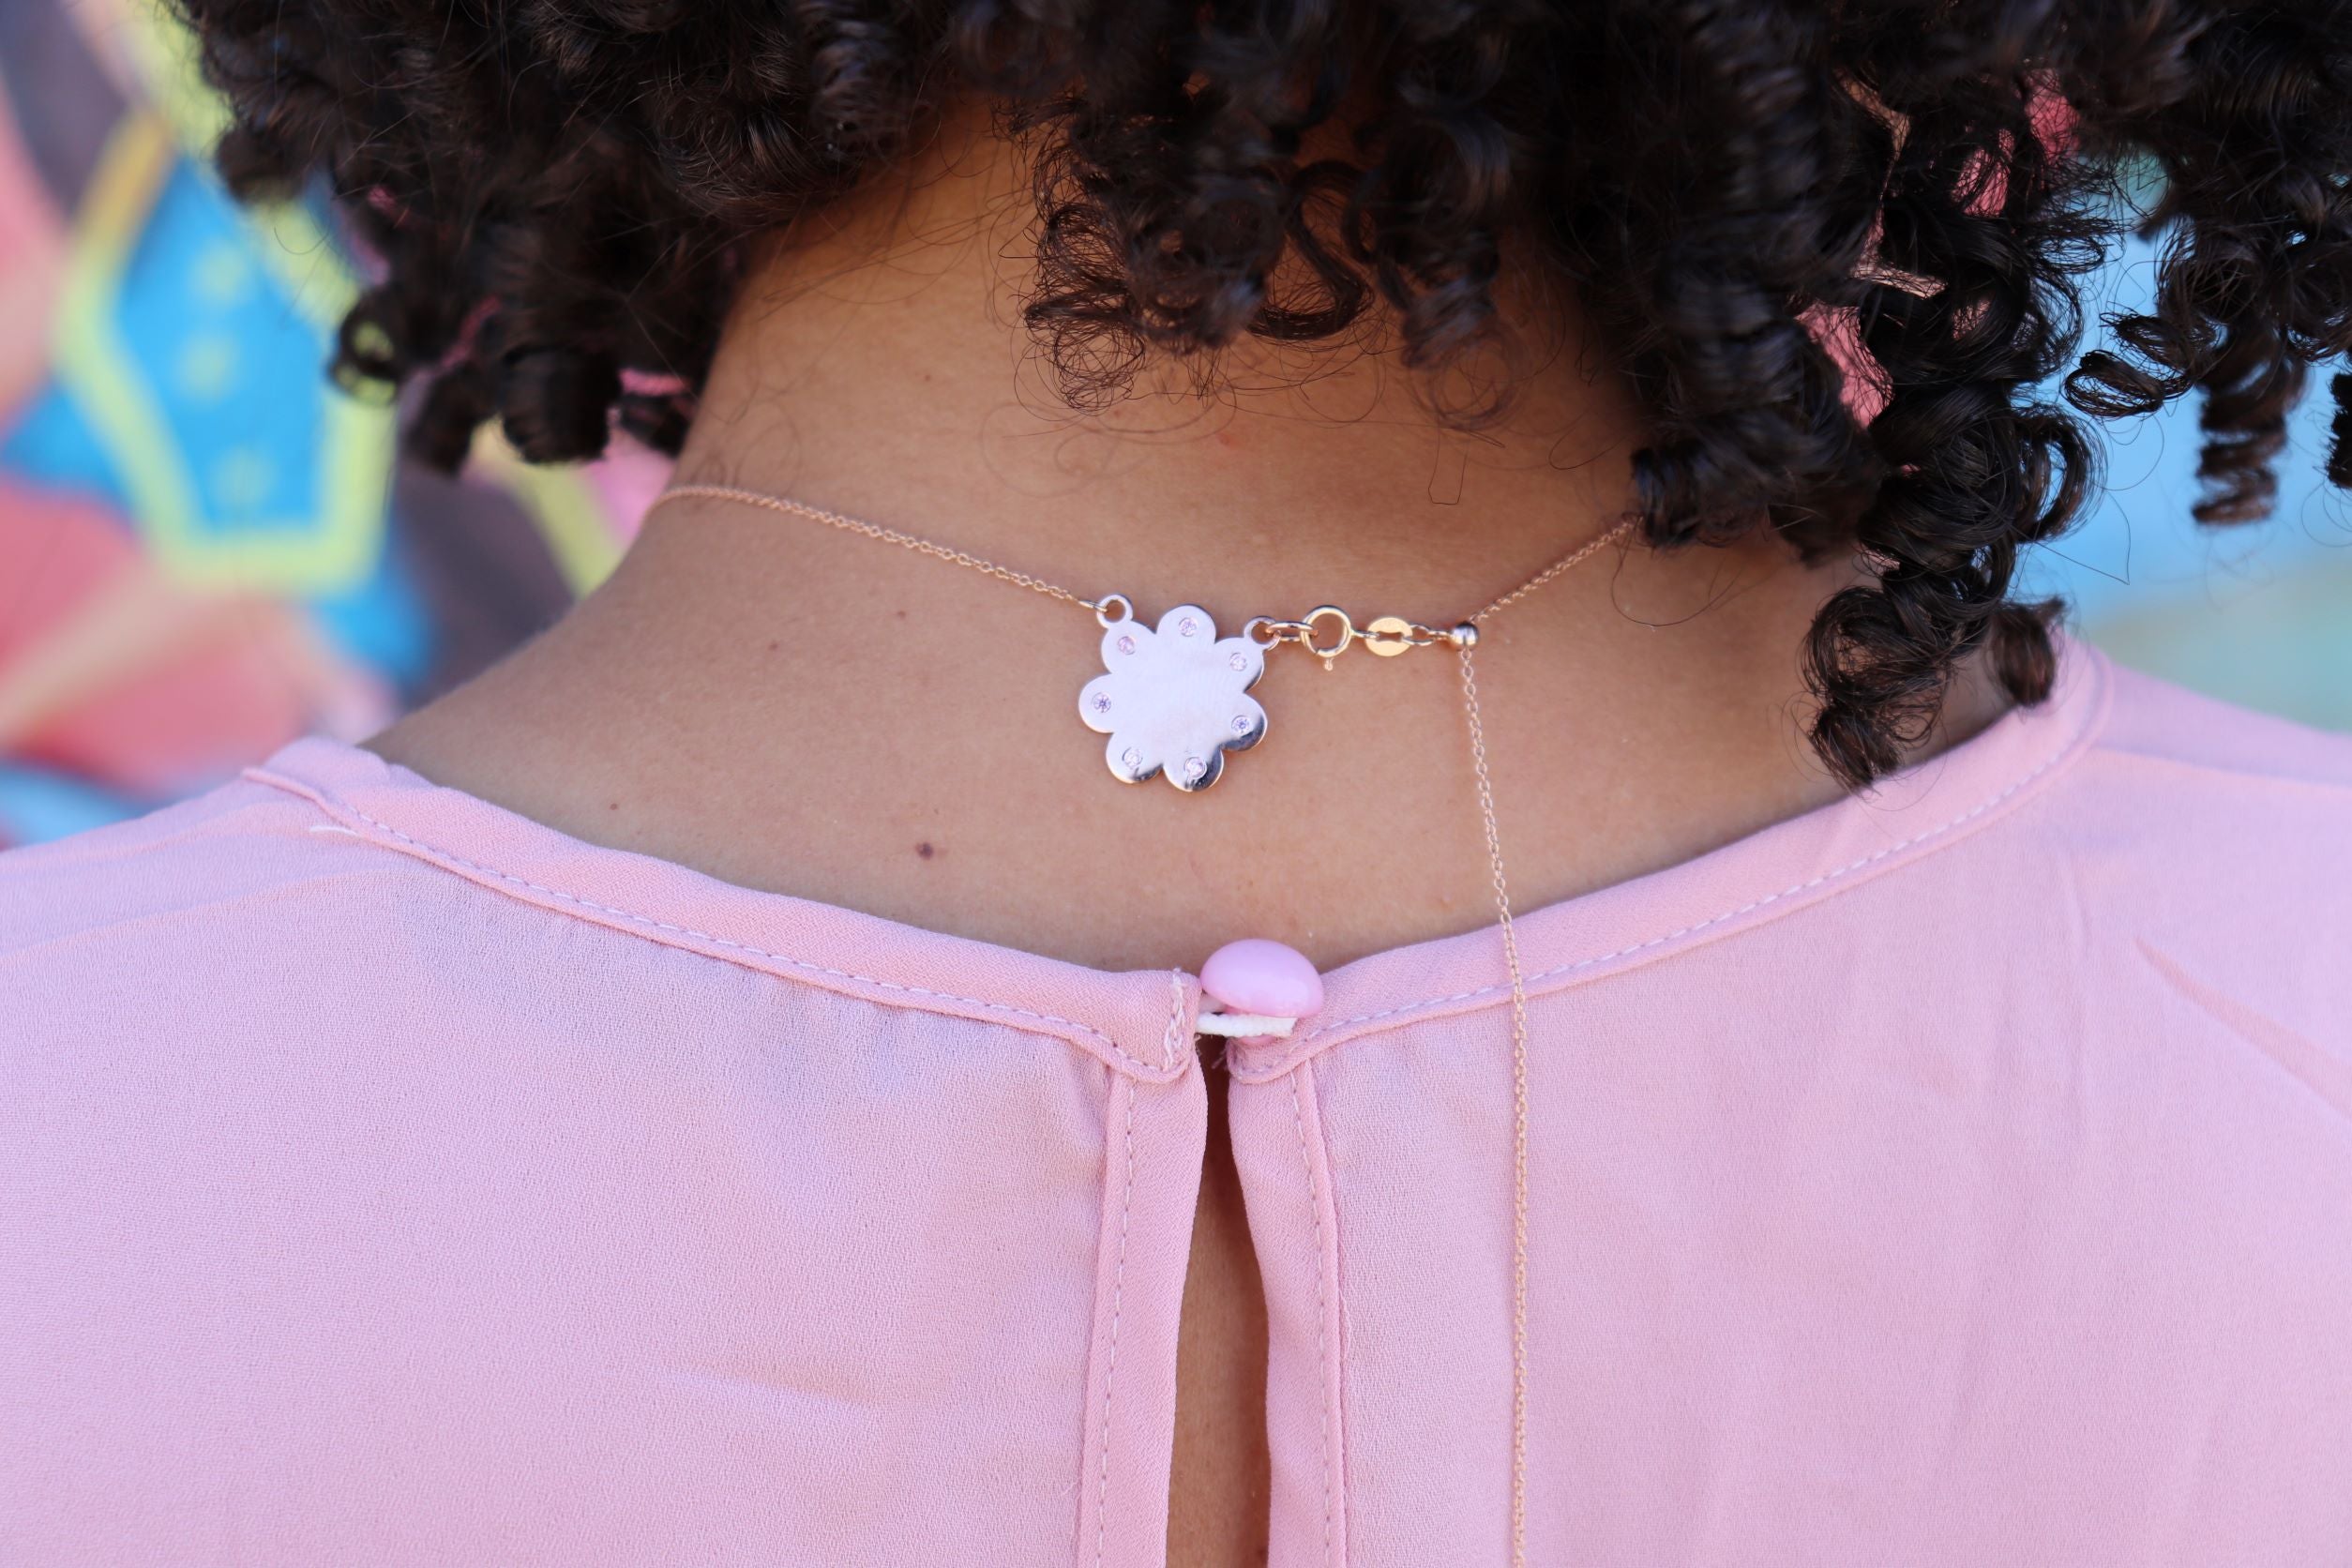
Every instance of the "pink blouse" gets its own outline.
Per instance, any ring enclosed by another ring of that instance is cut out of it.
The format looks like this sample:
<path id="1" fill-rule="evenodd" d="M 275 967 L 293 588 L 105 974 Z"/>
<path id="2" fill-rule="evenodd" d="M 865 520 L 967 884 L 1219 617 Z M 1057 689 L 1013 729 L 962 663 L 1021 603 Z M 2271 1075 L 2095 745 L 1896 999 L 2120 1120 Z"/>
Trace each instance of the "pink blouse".
<path id="1" fill-rule="evenodd" d="M 302 741 L 231 787 L 138 822 L 0 859 L 0 1563 L 1157 1565 L 1164 1556 L 1178 1311 L 1205 1126 L 1191 974 L 1100 972 L 766 893 L 577 841 L 338 745 Z M 1525 917 L 1532 1005 L 1529 1560 L 1627 1565 L 2344 1564 L 2352 1554 L 2352 744 L 2197 700 L 2070 650 L 2058 696 L 1902 778 L 1671 869 Z M 1295 1039 L 1232 1049 L 1231 1130 L 1272 1320 L 1267 1397 L 1277 1568 L 1499 1564 L 1507 1555 L 1511 1256 L 1508 1012 L 1495 933 L 1485 929 L 1349 964 Z"/>

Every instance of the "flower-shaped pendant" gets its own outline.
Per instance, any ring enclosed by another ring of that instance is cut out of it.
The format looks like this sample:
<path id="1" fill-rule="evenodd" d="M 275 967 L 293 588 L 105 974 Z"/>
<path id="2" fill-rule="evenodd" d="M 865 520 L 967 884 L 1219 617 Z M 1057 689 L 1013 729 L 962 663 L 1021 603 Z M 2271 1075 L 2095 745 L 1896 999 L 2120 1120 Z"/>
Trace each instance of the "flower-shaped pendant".
<path id="1" fill-rule="evenodd" d="M 1125 613 L 1118 620 L 1105 619 L 1101 653 L 1107 672 L 1087 683 L 1079 697 L 1079 716 L 1090 729 L 1108 735 L 1106 757 L 1111 773 L 1124 782 L 1140 783 L 1159 774 L 1181 792 L 1204 791 L 1221 776 L 1225 752 L 1248 748 L 1264 736 L 1267 717 L 1260 704 L 1245 694 L 1264 672 L 1264 649 L 1242 635 L 1219 639 L 1211 616 L 1197 606 L 1180 605 L 1165 612 L 1154 630 Z"/>

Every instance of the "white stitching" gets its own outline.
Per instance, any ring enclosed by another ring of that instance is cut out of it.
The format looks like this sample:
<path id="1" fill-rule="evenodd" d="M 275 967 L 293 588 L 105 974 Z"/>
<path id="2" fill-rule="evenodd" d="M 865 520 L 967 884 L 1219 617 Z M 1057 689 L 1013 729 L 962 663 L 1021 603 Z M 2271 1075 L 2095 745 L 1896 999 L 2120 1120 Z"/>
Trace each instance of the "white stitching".
<path id="1" fill-rule="evenodd" d="M 1323 1509 L 1322 1530 L 1324 1563 L 1330 1563 L 1332 1556 L 1332 1477 L 1329 1410 L 1333 1395 L 1327 1354 L 1326 1321 L 1328 1310 L 1324 1280 L 1324 1238 L 1314 1163 L 1304 1127 L 1298 1080 L 1306 1064 L 1302 1063 L 1289 1075 L 1295 1129 L 1301 1151 L 1316 1239 L 1314 1268 L 1317 1289 L 1317 1355 Z"/>
<path id="2" fill-rule="evenodd" d="M 1108 1333 L 1103 1389 L 1102 1449 L 1099 1468 L 1097 1507 L 1096 1568 L 1100 1568 L 1105 1559 L 1108 1480 L 1110 1457 L 1112 1391 L 1123 1293 L 1123 1279 L 1135 1168 L 1133 1137 L 1133 1123 L 1138 1089 L 1131 1080 L 1123 1087 L 1128 1100 L 1124 1121 L 1125 1174 L 1123 1178 L 1121 1211 L 1119 1250 L 1114 1274 L 1113 1309 Z"/>
<path id="3" fill-rule="evenodd" d="M 342 808 L 354 817 L 441 861 L 530 891 L 651 929 L 663 931 L 788 965 L 796 969 L 905 995 L 955 1003 L 1073 1030 L 1102 1043 L 1120 1060 L 1145 1075 L 1168 1070 L 1167 1063 L 1159 1069 L 1126 1051 L 1107 1033 L 1081 1022 L 1005 1003 L 884 980 L 798 958 L 591 900 L 467 860 L 411 836 L 343 802 Z M 1175 979 L 1181 996 L 1181 971 Z"/>
<path id="4" fill-rule="evenodd" d="M 651 929 L 666 931 L 836 978 L 905 995 L 955 1003 L 1069 1029 L 1101 1043 L 1117 1060 L 1148 1076 L 1155 1071 L 1102 1031 L 1078 1021 L 1013 1005 L 882 980 L 783 955 L 584 899 L 467 860 L 426 843 L 342 802 L 341 809 L 442 861 Z M 2095 725 L 2104 695 L 2103 680 L 2082 728 L 2058 751 L 1992 797 L 1941 824 L 1815 878 L 1641 942 L 1524 976 L 1522 985 L 1537 984 L 1644 952 L 1809 891 L 1962 826 L 2010 798 L 2058 763 L 2073 757 Z M 1319 1026 L 1287 1042 L 1286 1048 L 1266 1066 L 1254 1069 L 1233 1064 L 1245 1081 L 1269 1081 L 1317 1052 L 1318 1042 L 1363 1025 L 1488 997 L 1509 990 L 1506 985 L 1492 984 L 1442 997 L 1423 999 Z M 1173 1039 L 1164 1039 L 1162 1074 L 1173 1071 Z M 276 777 L 261 768 L 249 768 L 247 776 L 276 786 Z M 1184 972 L 1172 971 L 1173 983 L 1181 988 Z"/>
<path id="5" fill-rule="evenodd" d="M 1970 810 L 1944 823 L 1808 881 L 1638 943 L 1526 976 L 1522 984 L 1533 984 L 1639 953 L 1809 891 L 1960 826 L 1999 805 L 2073 752 L 2071 745 Z M 1443 997 L 1424 999 L 1325 1025 L 1301 1037 L 1290 1048 L 1295 1052 L 1323 1037 L 1361 1025 L 1405 1014 L 1507 992 L 1508 985 L 1497 983 Z"/>

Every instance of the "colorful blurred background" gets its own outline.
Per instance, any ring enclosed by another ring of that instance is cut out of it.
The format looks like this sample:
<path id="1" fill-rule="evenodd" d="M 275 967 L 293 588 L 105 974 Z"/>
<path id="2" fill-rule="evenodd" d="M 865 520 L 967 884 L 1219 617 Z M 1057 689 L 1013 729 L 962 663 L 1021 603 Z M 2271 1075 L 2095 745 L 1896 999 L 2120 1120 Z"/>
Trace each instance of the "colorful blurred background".
<path id="1" fill-rule="evenodd" d="M 459 482 L 397 461 L 393 409 L 339 392 L 321 371 L 357 274 L 329 211 L 312 203 L 251 211 L 230 204 L 201 160 L 220 122 L 180 38 L 147 0 L 0 0 L 0 846 L 50 838 L 150 808 L 217 781 L 304 731 L 356 738 L 483 667 L 609 571 L 663 476 L 663 460 L 621 440 L 603 462 L 566 470 L 531 470 L 487 432 Z M 2078 629 L 2128 662 L 2218 695 L 2320 725 L 2352 731 L 2352 505 L 2317 480 L 2325 398 L 2301 412 L 2275 521 L 2252 530 L 2202 534 L 2188 522 L 2197 440 L 2194 407 L 2113 430 L 2107 496 L 2088 526 L 2034 563 L 2033 584 L 2071 597 Z M 2148 293 L 2151 252 L 2140 248 L 2102 279 L 2102 304 L 2126 307 Z"/>

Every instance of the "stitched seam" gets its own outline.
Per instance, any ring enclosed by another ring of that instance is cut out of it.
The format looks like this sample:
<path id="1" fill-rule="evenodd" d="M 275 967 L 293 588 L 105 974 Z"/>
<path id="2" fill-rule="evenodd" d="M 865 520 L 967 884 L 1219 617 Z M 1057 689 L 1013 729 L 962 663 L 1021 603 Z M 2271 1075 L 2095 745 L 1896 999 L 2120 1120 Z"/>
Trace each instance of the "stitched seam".
<path id="1" fill-rule="evenodd" d="M 1183 970 L 1172 970 L 1170 973 L 1171 988 L 1171 1002 L 1169 1018 L 1164 1033 L 1162 1071 L 1173 1073 L 1185 999 L 1184 982 L 1184 977 Z"/>
<path id="2" fill-rule="evenodd" d="M 1096 1568 L 1105 1561 L 1108 1483 L 1110 1459 L 1112 1395 L 1123 1291 L 1123 1277 L 1134 1177 L 1133 1124 L 1137 1093 L 1132 1082 L 1123 1089 L 1127 1098 L 1123 1135 L 1125 1168 L 1122 1192 L 1119 1248 L 1114 1273 L 1113 1302 L 1106 1356 L 1103 1389 L 1102 1448 L 1098 1472 Z"/>
<path id="3" fill-rule="evenodd" d="M 1332 1399 L 1326 1330 L 1328 1307 L 1324 1276 L 1325 1241 L 1316 1184 L 1314 1162 L 1304 1128 L 1299 1084 L 1300 1069 L 1289 1075 L 1294 1123 L 1306 1181 L 1307 1197 L 1316 1236 L 1314 1261 L 1317 1295 L 1316 1328 L 1321 1472 L 1323 1499 L 1322 1529 L 1323 1560 L 1329 1565 L 1332 1556 L 1333 1497 L 1329 1411 Z"/>
<path id="4" fill-rule="evenodd" d="M 1998 793 L 1960 816 L 1833 870 L 1669 932 L 1618 950 L 1553 968 L 1524 977 L 1523 984 L 1533 984 L 1637 954 L 1803 894 L 1966 824 L 2011 797 L 2073 752 L 2072 746 L 2050 758 Z M 1492 984 L 1443 997 L 1425 999 L 1332 1023 L 1299 1038 L 1299 1047 L 1354 1027 L 1406 1014 L 1508 992 L 1508 985 Z"/>
<path id="5" fill-rule="evenodd" d="M 799 958 L 588 899 L 467 859 L 419 839 L 345 803 L 343 807 L 350 815 L 440 861 L 577 907 L 617 918 L 645 928 L 666 932 L 787 965 L 798 970 L 909 996 L 958 1003 L 1075 1031 L 1100 1043 L 1123 1062 L 1147 1075 L 1155 1071 L 1152 1064 L 1127 1052 L 1112 1037 L 1082 1022 L 1010 1004 L 886 980 Z M 1181 972 L 1175 980 L 1181 996 Z"/>

